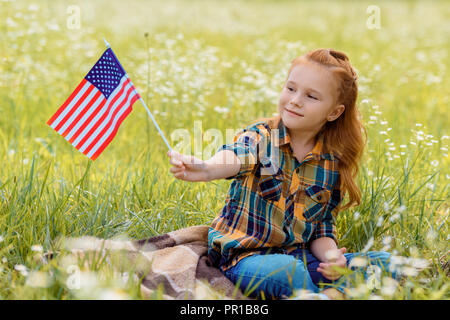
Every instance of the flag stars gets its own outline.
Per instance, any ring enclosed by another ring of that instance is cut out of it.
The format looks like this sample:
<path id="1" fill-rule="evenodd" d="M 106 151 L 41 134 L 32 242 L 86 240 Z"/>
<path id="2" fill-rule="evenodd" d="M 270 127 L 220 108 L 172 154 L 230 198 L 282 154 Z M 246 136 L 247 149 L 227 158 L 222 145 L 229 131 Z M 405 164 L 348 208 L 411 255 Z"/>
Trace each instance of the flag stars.
<path id="1" fill-rule="evenodd" d="M 112 56 L 108 49 L 105 53 L 94 66 L 91 70 L 86 77 L 86 79 L 96 86 L 105 96 L 105 97 L 109 97 L 119 84 L 121 79 L 124 74 L 123 70 L 119 66 L 116 61 Z"/>

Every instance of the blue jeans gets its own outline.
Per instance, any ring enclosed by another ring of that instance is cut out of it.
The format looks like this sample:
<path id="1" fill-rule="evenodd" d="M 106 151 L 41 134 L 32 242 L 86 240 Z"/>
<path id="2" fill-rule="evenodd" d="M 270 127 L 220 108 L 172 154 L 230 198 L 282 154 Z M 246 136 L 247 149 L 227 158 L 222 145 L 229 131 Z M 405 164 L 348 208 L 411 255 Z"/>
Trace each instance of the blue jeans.
<path id="1" fill-rule="evenodd" d="M 333 287 L 342 292 L 350 279 L 349 275 L 343 276 L 339 279 L 335 281 L 327 280 L 321 273 L 317 271 L 320 261 L 307 249 L 298 249 L 288 254 L 257 254 L 246 257 L 241 260 L 234 266 L 224 271 L 223 274 L 235 284 L 238 284 L 242 292 L 250 297 L 256 298 L 275 299 L 292 296 L 294 290 L 305 289 L 315 293 L 321 292 L 320 288 L 326 288 Z M 353 276 L 361 275 L 367 280 L 370 275 L 374 273 L 376 267 L 372 267 L 368 273 L 369 265 L 379 267 L 379 272 L 388 273 L 392 277 L 397 278 L 395 272 L 389 273 L 389 267 L 390 253 L 381 251 L 370 251 L 366 253 L 344 253 L 347 260 L 347 265 L 353 272 Z M 353 266 L 352 261 L 356 256 L 363 257 L 367 263 L 367 267 L 357 266 Z"/>

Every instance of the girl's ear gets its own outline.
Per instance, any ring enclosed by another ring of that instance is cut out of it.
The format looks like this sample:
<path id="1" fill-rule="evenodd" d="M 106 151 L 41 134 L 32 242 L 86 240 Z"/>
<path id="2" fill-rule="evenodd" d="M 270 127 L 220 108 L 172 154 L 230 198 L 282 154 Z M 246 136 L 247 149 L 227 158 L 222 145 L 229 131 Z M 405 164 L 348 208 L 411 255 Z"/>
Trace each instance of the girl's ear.
<path id="1" fill-rule="evenodd" d="M 345 106 L 343 104 L 339 104 L 341 105 L 335 107 L 333 111 L 327 116 L 327 120 L 329 121 L 333 121 L 337 119 L 344 111 L 345 110 Z"/>

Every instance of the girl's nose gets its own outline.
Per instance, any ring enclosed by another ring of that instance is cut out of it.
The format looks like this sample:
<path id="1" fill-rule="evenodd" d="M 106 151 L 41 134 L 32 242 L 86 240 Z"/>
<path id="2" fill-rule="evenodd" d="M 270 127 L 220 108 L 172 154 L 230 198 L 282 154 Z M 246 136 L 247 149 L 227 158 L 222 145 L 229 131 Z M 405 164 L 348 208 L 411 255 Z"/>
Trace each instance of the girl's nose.
<path id="1" fill-rule="evenodd" d="M 290 101 L 290 104 L 296 107 L 301 108 L 303 104 L 299 101 L 297 100 L 294 100 Z"/>
<path id="2" fill-rule="evenodd" d="M 291 101 L 290 100 L 290 104 L 294 106 L 299 107 L 299 108 L 303 106 L 303 101 L 301 97 L 302 96 L 296 95 L 298 96 L 293 97 Z"/>

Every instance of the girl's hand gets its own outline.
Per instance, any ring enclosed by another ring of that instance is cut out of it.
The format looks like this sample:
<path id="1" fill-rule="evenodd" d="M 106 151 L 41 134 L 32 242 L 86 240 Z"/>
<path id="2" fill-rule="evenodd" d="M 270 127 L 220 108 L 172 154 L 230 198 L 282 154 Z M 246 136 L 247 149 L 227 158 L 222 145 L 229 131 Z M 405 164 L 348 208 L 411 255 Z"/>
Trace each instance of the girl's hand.
<path id="1" fill-rule="evenodd" d="M 324 277 L 330 280 L 334 281 L 340 278 L 342 274 L 338 269 L 343 267 L 343 269 L 347 267 L 347 260 L 344 255 L 346 251 L 346 247 L 336 250 L 336 254 L 333 258 L 333 255 L 324 262 L 320 263 L 317 271 L 321 273 Z"/>
<path id="2" fill-rule="evenodd" d="M 209 181 L 206 162 L 202 160 L 193 156 L 185 155 L 173 150 L 167 152 L 167 156 L 170 157 L 170 163 L 174 166 L 170 168 L 170 172 L 172 172 L 175 178 L 182 180 L 195 182 L 200 181 Z"/>

